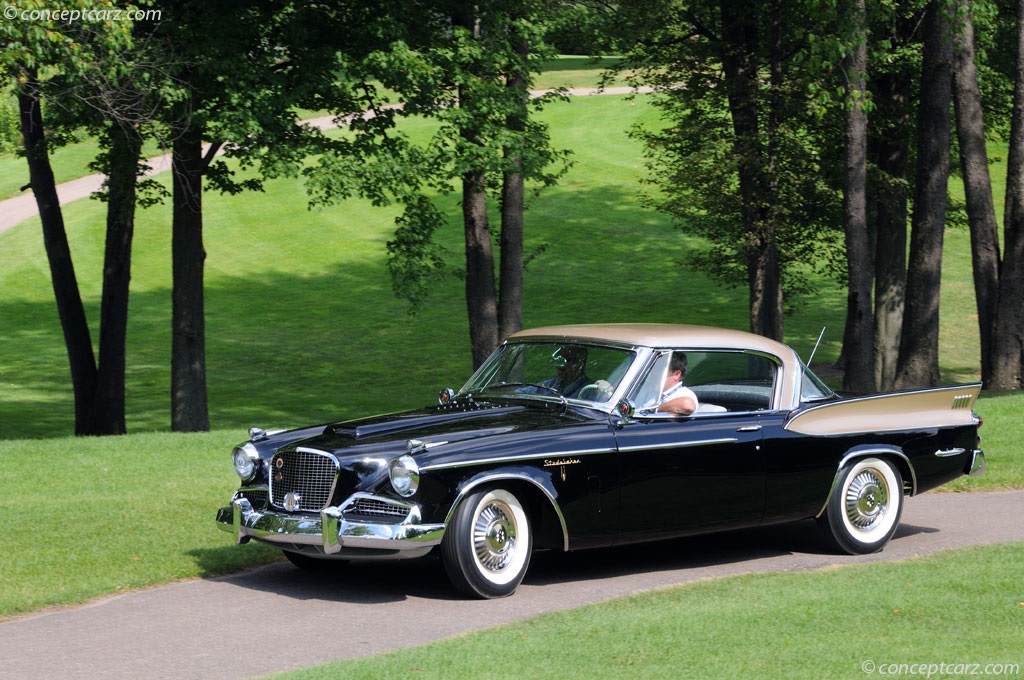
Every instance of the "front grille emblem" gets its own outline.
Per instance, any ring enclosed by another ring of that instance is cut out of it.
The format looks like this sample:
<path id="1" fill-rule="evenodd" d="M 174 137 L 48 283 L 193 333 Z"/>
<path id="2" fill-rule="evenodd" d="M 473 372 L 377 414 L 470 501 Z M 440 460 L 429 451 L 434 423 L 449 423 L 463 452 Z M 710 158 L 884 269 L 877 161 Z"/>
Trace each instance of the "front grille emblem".
<path id="1" fill-rule="evenodd" d="M 285 495 L 283 504 L 285 509 L 290 512 L 294 512 L 300 508 L 301 497 L 298 493 L 290 492 Z"/>

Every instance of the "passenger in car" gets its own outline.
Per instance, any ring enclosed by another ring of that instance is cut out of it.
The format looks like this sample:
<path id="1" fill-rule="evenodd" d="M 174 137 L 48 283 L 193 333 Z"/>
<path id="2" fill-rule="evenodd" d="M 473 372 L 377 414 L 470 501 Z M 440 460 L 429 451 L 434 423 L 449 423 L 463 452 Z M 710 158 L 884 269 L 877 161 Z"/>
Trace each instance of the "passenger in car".
<path id="1" fill-rule="evenodd" d="M 690 415 L 698 409 L 698 397 L 692 390 L 683 384 L 687 368 L 687 357 L 685 353 L 680 351 L 674 351 L 671 357 L 667 374 L 657 411 L 671 413 L 678 415 Z"/>

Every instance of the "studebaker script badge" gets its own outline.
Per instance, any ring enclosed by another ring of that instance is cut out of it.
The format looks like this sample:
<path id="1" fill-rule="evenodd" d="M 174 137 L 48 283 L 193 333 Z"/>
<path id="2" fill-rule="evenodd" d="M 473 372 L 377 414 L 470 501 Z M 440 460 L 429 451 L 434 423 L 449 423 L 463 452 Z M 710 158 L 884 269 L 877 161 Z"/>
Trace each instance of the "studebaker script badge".
<path id="1" fill-rule="evenodd" d="M 581 464 L 581 460 L 577 458 L 562 458 L 560 459 L 545 459 L 543 463 L 543 467 L 560 467 L 560 476 L 563 482 L 566 480 L 566 476 L 565 465 Z"/>

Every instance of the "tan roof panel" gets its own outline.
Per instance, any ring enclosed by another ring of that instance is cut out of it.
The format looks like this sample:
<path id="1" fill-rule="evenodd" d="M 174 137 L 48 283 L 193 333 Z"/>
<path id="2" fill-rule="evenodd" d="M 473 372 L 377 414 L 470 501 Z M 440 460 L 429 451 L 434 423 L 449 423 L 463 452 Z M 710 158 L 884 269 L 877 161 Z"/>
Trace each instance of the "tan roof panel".
<path id="1" fill-rule="evenodd" d="M 735 330 L 696 325 L 639 323 L 635 324 L 599 324 L 554 326 L 529 329 L 512 334 L 511 338 L 549 337 L 582 338 L 655 347 L 731 348 L 752 349 L 784 357 L 792 352 L 786 345 L 756 334 Z"/>

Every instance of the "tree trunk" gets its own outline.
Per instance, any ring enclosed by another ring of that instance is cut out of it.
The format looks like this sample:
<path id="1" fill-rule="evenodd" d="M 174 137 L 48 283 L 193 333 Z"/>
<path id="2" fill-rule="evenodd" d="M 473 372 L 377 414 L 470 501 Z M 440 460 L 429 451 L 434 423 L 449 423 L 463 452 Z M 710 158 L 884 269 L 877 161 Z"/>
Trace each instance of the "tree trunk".
<path id="1" fill-rule="evenodd" d="M 993 371 L 990 389 L 1024 389 L 1024 276 L 1024 0 L 1017 0 L 1017 63 L 1008 165 L 1004 221 L 1004 253 L 999 275 L 999 299 L 993 345 Z"/>
<path id="2" fill-rule="evenodd" d="M 480 366 L 498 344 L 499 340 L 497 289 L 495 279 L 493 249 L 487 211 L 486 178 L 483 170 L 470 170 L 462 174 L 463 200 L 462 206 L 466 260 L 466 298 L 473 365 L 474 369 Z M 465 28 L 478 40 L 480 31 L 475 5 L 466 3 L 453 18 L 455 25 Z M 468 145 L 480 145 L 479 131 L 468 126 L 460 129 L 460 135 Z M 459 104 L 461 108 L 472 109 L 474 104 L 468 94 L 466 86 L 459 86 Z"/>
<path id="3" fill-rule="evenodd" d="M 992 342 L 998 299 L 999 235 L 995 216 L 984 129 L 982 104 L 974 58 L 974 33 L 968 0 L 958 0 L 953 90 L 961 165 L 971 237 L 973 270 L 981 345 L 981 380 L 987 385 L 992 381 Z"/>
<path id="4" fill-rule="evenodd" d="M 843 219 L 847 257 L 848 281 L 847 322 L 844 344 L 845 366 L 843 388 L 851 392 L 869 393 L 875 391 L 873 363 L 872 271 L 867 216 L 866 190 L 867 172 L 867 135 L 866 88 L 865 81 L 867 66 L 865 0 L 848 0 L 844 14 L 853 24 L 851 34 L 852 44 L 845 62 L 847 77 L 845 103 L 845 160 L 843 184 Z"/>
<path id="5" fill-rule="evenodd" d="M 131 266 L 131 250 L 133 237 L 138 167 L 141 150 L 141 140 L 135 130 L 114 126 L 110 132 L 107 219 L 107 226 L 101 307 L 98 379 L 93 411 L 95 434 L 113 435 L 125 433 L 125 377 L 127 328 Z"/>
<path id="6" fill-rule="evenodd" d="M 909 148 L 911 81 L 908 73 L 885 74 L 876 80 L 877 107 L 874 119 L 882 124 L 871 142 L 871 152 L 880 179 L 873 185 L 876 229 L 874 248 L 875 275 L 874 314 L 875 382 L 878 389 L 884 391 L 893 390 L 900 344 L 906 285 L 907 220 L 908 211 L 907 173 Z"/>
<path id="7" fill-rule="evenodd" d="M 480 366 L 499 343 L 492 241 L 487 216 L 484 172 L 470 172 L 463 175 L 463 213 L 466 253 L 466 296 L 472 354 L 474 369 Z"/>
<path id="8" fill-rule="evenodd" d="M 498 319 L 500 341 L 522 328 L 523 258 L 525 195 L 522 157 L 519 150 L 506 148 L 505 155 L 507 166 L 503 176 L 501 203 L 500 272 Z M 507 128 L 514 133 L 523 133 L 526 127 L 528 95 L 526 77 L 528 46 L 527 40 L 516 36 L 513 40 L 516 59 L 514 66 L 507 79 L 507 88 L 516 105 L 516 111 L 507 117 Z"/>
<path id="9" fill-rule="evenodd" d="M 96 390 L 97 372 L 91 336 L 78 286 L 52 170 L 49 160 L 44 132 L 39 99 L 32 94 L 37 86 L 35 75 L 31 73 L 26 84 L 18 95 L 20 121 L 32 189 L 40 215 L 45 249 L 49 264 L 57 308 L 68 356 L 74 397 L 75 435 L 96 434 L 89 419 Z"/>
<path id="10" fill-rule="evenodd" d="M 725 75 L 726 91 L 733 125 L 734 143 L 739 180 L 742 220 L 746 239 L 750 321 L 751 332 L 781 340 L 783 327 L 781 280 L 775 234 L 766 203 L 765 170 L 762 154 L 758 116 L 758 65 L 756 57 L 757 35 L 756 18 L 750 8 L 737 5 L 729 0 L 722 0 L 719 5 L 723 26 L 722 61 Z"/>
<path id="11" fill-rule="evenodd" d="M 171 430 L 177 432 L 209 431 L 210 427 L 207 398 L 205 351 L 204 266 L 206 254 L 203 243 L 202 176 L 205 166 L 202 150 L 202 130 L 198 125 L 190 124 L 174 142 L 172 166 L 173 195 L 172 236 L 172 345 L 171 368 Z"/>
<path id="12" fill-rule="evenodd" d="M 938 360 L 939 305 L 941 281 L 941 260 L 946 211 L 950 153 L 950 109 L 952 66 L 952 42 L 949 17 L 950 8 L 948 0 L 933 0 L 927 8 L 924 23 L 924 42 L 920 104 L 918 122 L 918 151 L 906 302 L 896 382 L 898 389 L 936 385 L 940 380 Z"/>

